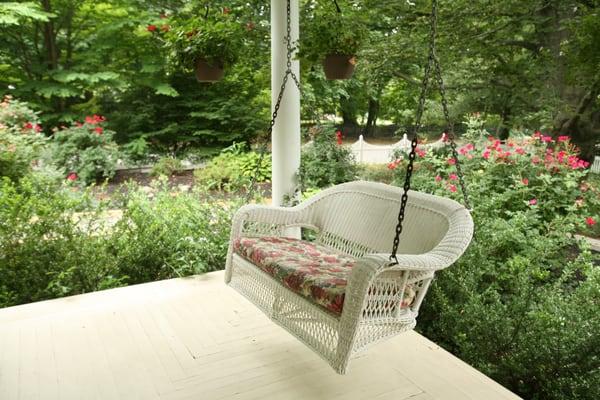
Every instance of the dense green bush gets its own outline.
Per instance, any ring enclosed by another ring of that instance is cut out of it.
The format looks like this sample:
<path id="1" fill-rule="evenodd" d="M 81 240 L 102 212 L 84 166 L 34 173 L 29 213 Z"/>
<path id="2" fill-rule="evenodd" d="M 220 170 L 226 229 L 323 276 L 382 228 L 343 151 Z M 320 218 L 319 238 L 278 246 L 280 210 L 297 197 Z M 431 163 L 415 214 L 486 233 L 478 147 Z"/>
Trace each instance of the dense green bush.
<path id="1" fill-rule="evenodd" d="M 218 156 L 213 158 L 204 168 L 195 171 L 194 175 L 197 183 L 208 190 L 222 189 L 228 191 L 234 191 L 245 187 L 250 184 L 254 175 L 257 174 L 256 182 L 265 182 L 270 180 L 271 176 L 271 159 L 270 154 L 264 154 L 260 166 L 257 168 L 260 158 L 260 154 L 253 151 L 247 152 L 244 144 L 237 143 L 223 150 Z"/>
<path id="2" fill-rule="evenodd" d="M 153 197 L 133 186 L 117 200 L 123 216 L 114 225 L 107 216 L 108 203 L 96 201 L 88 192 L 75 192 L 42 179 L 37 174 L 24 177 L 18 185 L 5 178 L 0 184 L 0 289 L 0 307 L 98 290 L 106 288 L 204 272 L 223 268 L 227 249 L 231 217 L 237 206 L 233 201 L 209 202 L 201 201 L 198 193 L 170 193 L 165 185 L 155 187 Z"/>
<path id="3" fill-rule="evenodd" d="M 351 152 L 347 147 L 336 144 L 335 135 L 332 130 L 326 130 L 315 135 L 312 142 L 303 147 L 300 170 L 299 171 L 300 186 L 303 191 L 310 188 L 322 188 L 356 179 L 359 169 Z"/>
<path id="4" fill-rule="evenodd" d="M 56 130 L 53 136 L 51 156 L 54 163 L 65 172 L 65 176 L 70 180 L 90 184 L 100 179 L 108 179 L 114 176 L 119 155 L 118 148 L 113 139 L 115 133 L 102 127 L 103 117 L 95 115 L 86 117 L 83 123 L 77 122 L 71 126 Z"/>
<path id="5" fill-rule="evenodd" d="M 37 114 L 24 103 L 14 100 L 10 96 L 6 96 L 0 103 L 0 177 L 4 176 L 14 181 L 16 181 L 31 171 L 32 166 L 36 161 L 46 141 L 42 131 Z"/>
<path id="6" fill-rule="evenodd" d="M 438 275 L 425 302 L 419 318 L 419 329 L 427 336 L 515 392 L 528 399 L 595 399 L 600 397 L 600 273 L 586 244 L 574 239 L 572 234 L 579 231 L 594 233 L 600 210 L 599 188 L 586 181 L 586 163 L 578 158 L 567 137 L 553 138 L 537 133 L 532 137 L 503 144 L 492 138 L 485 143 L 463 145 L 459 150 L 467 175 L 475 225 L 475 237 L 469 249 L 457 263 Z M 413 188 L 461 200 L 460 189 L 448 148 L 434 154 L 421 152 L 416 165 Z M 404 177 L 404 163 L 392 162 L 388 167 L 397 173 L 396 184 L 402 184 Z"/>
<path id="7" fill-rule="evenodd" d="M 74 196 L 53 184 L 30 175 L 21 179 L 19 186 L 6 179 L 0 183 L 0 277 L 0 307 L 91 291 L 119 285 L 120 279 L 115 258 L 108 250 L 108 242 L 101 233 L 103 227 L 93 223 L 98 221 L 97 213 L 88 214 L 84 220 L 72 212 L 82 211 L 89 205 L 90 199 L 88 195 Z"/>
<path id="8" fill-rule="evenodd" d="M 179 173 L 183 168 L 182 161 L 174 157 L 162 157 L 158 162 L 153 165 L 150 174 L 153 176 L 170 176 Z"/>
<path id="9" fill-rule="evenodd" d="M 230 232 L 230 223 L 233 213 L 238 207 L 237 203 L 229 201 L 215 202 L 200 201 L 197 193 L 186 194 L 182 193 L 174 194 L 169 192 L 165 183 L 158 182 L 157 194 L 149 201 L 146 192 L 139 190 L 132 190 L 122 201 L 123 216 L 114 228 L 112 244 L 117 255 L 119 269 L 127 278 L 127 283 L 136 283 L 213 271 L 224 268 Z"/>

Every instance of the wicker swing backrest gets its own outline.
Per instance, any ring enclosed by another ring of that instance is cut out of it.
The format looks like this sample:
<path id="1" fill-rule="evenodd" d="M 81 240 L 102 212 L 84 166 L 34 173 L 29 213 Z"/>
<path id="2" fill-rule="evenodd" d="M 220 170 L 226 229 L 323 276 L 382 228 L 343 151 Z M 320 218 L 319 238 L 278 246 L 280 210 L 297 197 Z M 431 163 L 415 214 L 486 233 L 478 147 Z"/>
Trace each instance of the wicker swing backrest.
<path id="1" fill-rule="evenodd" d="M 317 239 L 319 243 L 355 257 L 360 257 L 369 253 L 390 253 L 389 237 L 393 237 L 396 224 L 396 216 L 400 201 L 401 189 L 387 185 L 361 182 L 351 182 L 326 190 L 314 198 L 314 204 L 308 207 L 313 215 L 311 219 L 320 230 Z M 433 249 L 442 239 L 449 229 L 448 216 L 460 206 L 455 202 L 417 192 L 411 192 L 406 215 L 403 237 L 398 252 L 402 254 L 423 254 Z"/>

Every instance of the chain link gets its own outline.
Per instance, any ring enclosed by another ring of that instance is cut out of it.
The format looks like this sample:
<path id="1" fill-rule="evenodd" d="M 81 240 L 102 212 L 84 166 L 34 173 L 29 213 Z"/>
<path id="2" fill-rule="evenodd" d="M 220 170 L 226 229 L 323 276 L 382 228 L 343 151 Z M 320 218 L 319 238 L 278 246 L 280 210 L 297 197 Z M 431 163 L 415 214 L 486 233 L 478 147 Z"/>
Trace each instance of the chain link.
<path id="1" fill-rule="evenodd" d="M 395 230 L 395 235 L 390 260 L 394 264 L 398 264 L 397 253 L 400 241 L 400 237 L 403 230 L 403 224 L 405 217 L 405 213 L 414 165 L 414 161 L 416 157 L 416 149 L 418 145 L 418 136 L 425 107 L 425 103 L 427 95 L 432 67 L 434 63 L 435 53 L 435 44 L 437 9 L 437 1 L 433 0 L 431 16 L 431 27 L 429 41 L 429 51 L 428 60 L 425 68 L 418 105 L 415 117 L 415 123 L 413 129 L 413 137 L 411 143 L 411 150 L 408 157 L 408 161 L 400 208 L 398 216 L 398 221 Z"/>

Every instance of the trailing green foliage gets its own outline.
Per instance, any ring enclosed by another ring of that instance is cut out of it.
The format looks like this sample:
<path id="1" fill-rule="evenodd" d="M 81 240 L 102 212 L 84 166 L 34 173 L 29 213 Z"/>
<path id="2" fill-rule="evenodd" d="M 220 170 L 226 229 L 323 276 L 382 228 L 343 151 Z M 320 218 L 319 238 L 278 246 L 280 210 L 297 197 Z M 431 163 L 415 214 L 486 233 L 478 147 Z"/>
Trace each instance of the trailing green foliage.
<path id="1" fill-rule="evenodd" d="M 357 9 L 352 9 L 349 2 L 339 2 L 345 13 L 338 13 L 332 3 L 333 2 L 317 5 L 311 14 L 307 14 L 303 20 L 305 27 L 300 38 L 298 57 L 312 64 L 320 62 L 328 55 L 337 55 L 356 56 L 366 40 L 369 32 L 364 25 L 365 20 L 361 18 Z"/>
<path id="2" fill-rule="evenodd" d="M 235 63 L 240 55 L 242 43 L 242 26 L 227 8 L 204 16 L 197 16 L 205 10 L 193 9 L 188 13 L 179 15 L 177 19 L 172 21 L 171 28 L 165 36 L 166 45 L 169 57 L 175 66 L 189 71 L 193 69 L 197 61 L 202 60 L 212 65 L 226 67 Z"/>

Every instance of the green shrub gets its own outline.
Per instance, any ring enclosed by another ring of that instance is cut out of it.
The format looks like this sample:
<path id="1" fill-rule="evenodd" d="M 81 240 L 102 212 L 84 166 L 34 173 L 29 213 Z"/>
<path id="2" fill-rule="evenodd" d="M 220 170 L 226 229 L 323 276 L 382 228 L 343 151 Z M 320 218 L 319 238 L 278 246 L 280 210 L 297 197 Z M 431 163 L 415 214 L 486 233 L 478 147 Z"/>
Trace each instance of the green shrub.
<path id="1" fill-rule="evenodd" d="M 200 202 L 197 193 L 172 195 L 164 185 L 151 201 L 143 191 L 133 190 L 122 200 L 123 216 L 114 228 L 112 246 L 117 257 L 119 269 L 127 278 L 127 283 L 136 283 L 206 272 L 224 268 L 229 239 L 231 218 L 238 205 L 230 202 Z"/>
<path id="2" fill-rule="evenodd" d="M 96 213 L 87 214 L 84 221 L 72 212 L 82 211 L 88 206 L 91 200 L 87 194 L 73 196 L 51 183 L 28 176 L 21 179 L 19 186 L 6 179 L 0 182 L 0 277 L 0 307 L 97 290 L 121 285 L 116 261 L 108 251 L 108 243 L 100 233 L 103 229 Z M 95 226 L 91 229 L 84 229 L 84 226 Z"/>
<path id="3" fill-rule="evenodd" d="M 600 312 L 600 273 L 586 244 L 576 241 L 571 234 L 595 228 L 600 209 L 599 187 L 587 181 L 585 166 L 567 137 L 553 138 L 537 133 L 532 137 L 502 143 L 492 138 L 476 145 L 466 144 L 459 149 L 474 211 L 475 237 L 469 249 L 456 264 L 438 274 L 419 316 L 419 328 L 426 336 L 526 399 L 595 399 L 600 397 Z M 421 153 L 416 162 L 413 189 L 461 199 L 460 186 L 447 148 L 433 153 Z M 388 166 L 396 173 L 396 183 L 402 185 L 404 178 L 404 163 L 394 162 Z"/>
<path id="4" fill-rule="evenodd" d="M 183 166 L 181 160 L 173 157 L 162 157 L 152 168 L 150 174 L 153 176 L 170 176 L 178 173 L 183 170 Z"/>
<path id="5" fill-rule="evenodd" d="M 394 180 L 394 171 L 387 166 L 378 164 L 363 164 L 359 166 L 358 178 L 362 180 L 378 182 L 389 184 Z"/>
<path id="6" fill-rule="evenodd" d="M 324 188 L 333 185 L 354 180 L 356 179 L 358 172 L 358 167 L 350 150 L 346 147 L 337 144 L 333 131 L 326 130 L 315 136 L 313 142 L 304 146 L 301 161 L 301 165 L 299 171 L 300 184 L 303 191 L 310 188 Z"/>
<path id="7" fill-rule="evenodd" d="M 0 286 L 0 307 L 93 291 L 113 287 L 206 272 L 224 268 L 229 239 L 231 217 L 239 205 L 235 200 L 202 202 L 199 193 L 170 193 L 165 182 L 158 182 L 153 198 L 136 186 L 131 186 L 128 191 L 115 201 L 122 211 L 122 218 L 115 223 L 110 223 L 106 213 L 109 203 L 96 201 L 88 192 L 73 191 L 67 186 L 56 185 L 54 181 L 35 174 L 22 178 L 19 184 L 6 179 L 0 181 Z"/>
<path id="8" fill-rule="evenodd" d="M 270 154 L 265 154 L 257 172 L 257 166 L 260 158 L 260 154 L 252 151 L 247 152 L 244 145 L 237 143 L 223 150 L 218 156 L 214 158 L 203 168 L 195 171 L 194 175 L 197 183 L 206 189 L 211 190 L 222 189 L 228 191 L 235 191 L 247 186 L 252 181 L 252 177 L 257 173 L 257 182 L 265 182 L 270 180 L 271 176 L 271 159 Z"/>
<path id="9" fill-rule="evenodd" d="M 85 123 L 76 123 L 69 127 L 64 127 L 54 133 L 51 153 L 52 161 L 64 171 L 66 177 L 70 180 L 88 184 L 93 183 L 100 179 L 109 179 L 114 176 L 119 154 L 117 146 L 113 140 L 114 132 L 103 128 L 102 124 L 105 118 L 95 115 L 85 118 Z"/>
<path id="10" fill-rule="evenodd" d="M 13 99 L 7 95 L 0 103 L 0 177 L 7 177 L 13 181 L 17 181 L 31 171 L 32 166 L 37 160 L 46 142 L 46 139 L 42 132 L 37 113 L 30 109 L 26 104 Z"/>

